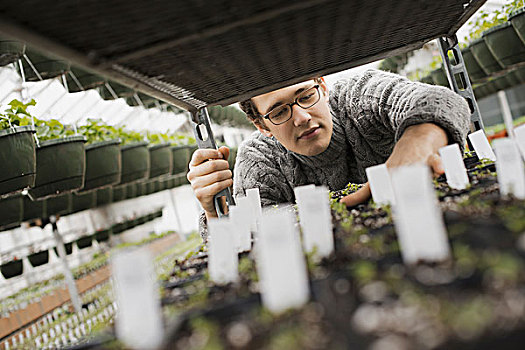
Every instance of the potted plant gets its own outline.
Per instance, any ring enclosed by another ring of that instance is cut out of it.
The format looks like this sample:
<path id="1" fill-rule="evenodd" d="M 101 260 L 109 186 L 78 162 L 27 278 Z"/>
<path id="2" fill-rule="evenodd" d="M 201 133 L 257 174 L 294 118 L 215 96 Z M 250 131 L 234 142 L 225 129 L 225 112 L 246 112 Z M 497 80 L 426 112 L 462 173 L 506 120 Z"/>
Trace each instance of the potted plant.
<path id="1" fill-rule="evenodd" d="M 67 79 L 68 91 L 71 93 L 95 88 L 101 86 L 105 84 L 105 79 L 99 75 L 93 74 L 85 70 L 75 67 L 71 67 Z M 74 75 L 75 79 L 71 76 Z"/>
<path id="2" fill-rule="evenodd" d="M 525 61 L 525 45 L 518 36 L 511 23 L 507 21 L 491 28 L 485 31 L 482 36 L 488 48 L 498 62 L 503 68 L 507 68 L 515 64 Z"/>
<path id="3" fill-rule="evenodd" d="M 112 188 L 113 194 L 113 202 L 118 202 L 123 200 L 126 199 L 127 191 L 127 185 L 118 185 L 120 186 L 115 186 Z"/>
<path id="4" fill-rule="evenodd" d="M 149 179 L 152 179 L 170 174 L 171 174 L 173 166 L 172 153 L 169 143 L 162 143 L 160 144 L 154 144 L 149 146 L 148 148 L 150 155 L 150 168 Z"/>
<path id="5" fill-rule="evenodd" d="M 120 183 L 122 166 L 121 161 L 120 141 L 117 129 L 111 126 L 105 124 L 100 120 L 88 119 L 87 124 L 79 127 L 78 132 L 85 136 L 87 140 L 85 148 L 86 152 L 86 160 L 85 181 L 82 191 L 87 191 Z"/>
<path id="6" fill-rule="evenodd" d="M 0 271 L 6 280 L 20 275 L 23 273 L 23 262 L 16 257 L 13 258 L 13 259 L 0 265 Z"/>
<path id="7" fill-rule="evenodd" d="M 52 215 L 66 215 L 70 213 L 72 209 L 72 197 L 71 193 L 66 193 L 61 195 L 53 197 L 47 198 L 45 206 L 45 217 L 49 217 Z"/>
<path id="8" fill-rule="evenodd" d="M 144 137 L 139 133 L 130 131 L 126 131 L 122 128 L 119 129 L 119 136 L 122 141 L 121 152 L 122 167 L 120 184 L 125 184 L 146 179 L 148 177 L 150 169 L 150 155 L 147 146 L 149 142 L 143 141 Z"/>
<path id="9" fill-rule="evenodd" d="M 471 51 L 470 47 L 466 47 L 461 50 L 463 58 L 467 71 L 472 82 L 476 82 L 488 76 L 483 70 L 477 61 L 474 57 Z"/>
<path id="10" fill-rule="evenodd" d="M 521 8 L 516 10 L 510 13 L 509 18 L 509 20 L 514 28 L 517 34 L 525 45 L 525 8 Z"/>
<path id="11" fill-rule="evenodd" d="M 43 79 L 48 79 L 56 77 L 61 75 L 69 71 L 70 67 L 69 63 L 65 61 L 47 56 L 33 50 L 27 49 L 26 54 L 29 59 L 36 70 L 40 74 L 39 78 L 32 67 L 28 64 L 23 64 L 24 68 L 24 72 L 26 81 L 39 81 L 41 77 Z"/>
<path id="12" fill-rule="evenodd" d="M 95 233 L 95 238 L 97 241 L 98 242 L 104 242 L 109 240 L 110 232 L 111 234 L 111 229 L 103 229 L 105 230 L 100 230 Z"/>
<path id="13" fill-rule="evenodd" d="M 80 249 L 84 249 L 88 247 L 92 246 L 93 235 L 86 235 L 88 236 L 84 236 L 76 240 L 77 247 Z"/>
<path id="14" fill-rule="evenodd" d="M 35 101 L 31 100 L 29 103 L 25 104 L 17 100 L 14 100 L 9 103 L 9 108 L 0 114 L 0 163 L 4 165 L 0 176 L 0 195 L 4 195 L 25 189 L 34 186 L 36 174 L 36 158 L 35 143 L 33 137 L 35 131 L 26 107 L 35 105 Z"/>
<path id="15" fill-rule="evenodd" d="M 2 67 L 15 62 L 24 54 L 25 50 L 25 44 L 21 43 L 22 42 L 14 41 L 10 40 L 0 39 L 0 67 Z"/>
<path id="16" fill-rule="evenodd" d="M 98 207 L 109 204 L 113 202 L 113 187 L 106 187 L 104 188 L 98 189 L 96 192 L 96 203 L 97 207 Z"/>
<path id="17" fill-rule="evenodd" d="M 31 265 L 34 267 L 40 266 L 48 263 L 49 259 L 49 250 L 45 249 L 47 250 L 41 250 L 36 252 L 32 252 L 28 255 L 28 259 Z"/>
<path id="18" fill-rule="evenodd" d="M 74 213 L 93 208 L 97 206 L 97 201 L 96 197 L 97 191 L 90 191 L 86 192 L 73 192 L 71 196 L 72 204 L 72 208 L 71 213 Z"/>
<path id="19" fill-rule="evenodd" d="M 0 199 L 0 230 L 5 230 L 19 226 L 22 221 L 23 217 L 23 202 L 21 194 L 12 196 Z"/>

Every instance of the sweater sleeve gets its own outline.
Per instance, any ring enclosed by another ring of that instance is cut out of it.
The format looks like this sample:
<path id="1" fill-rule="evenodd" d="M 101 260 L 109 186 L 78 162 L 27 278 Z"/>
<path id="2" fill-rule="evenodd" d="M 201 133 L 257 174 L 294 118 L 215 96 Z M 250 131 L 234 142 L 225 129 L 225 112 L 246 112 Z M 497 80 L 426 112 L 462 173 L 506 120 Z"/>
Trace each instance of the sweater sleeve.
<path id="1" fill-rule="evenodd" d="M 441 127 L 447 132 L 450 143 L 457 143 L 463 149 L 470 122 L 470 111 L 467 103 L 462 97 L 445 87 L 436 86 L 410 81 L 402 76 L 376 70 L 369 70 L 348 80 L 339 81 L 334 87 L 331 95 L 330 104 L 333 110 L 337 110 L 347 118 L 363 139 L 373 142 L 379 135 L 392 134 L 396 143 L 408 126 L 424 123 L 433 123 Z"/>

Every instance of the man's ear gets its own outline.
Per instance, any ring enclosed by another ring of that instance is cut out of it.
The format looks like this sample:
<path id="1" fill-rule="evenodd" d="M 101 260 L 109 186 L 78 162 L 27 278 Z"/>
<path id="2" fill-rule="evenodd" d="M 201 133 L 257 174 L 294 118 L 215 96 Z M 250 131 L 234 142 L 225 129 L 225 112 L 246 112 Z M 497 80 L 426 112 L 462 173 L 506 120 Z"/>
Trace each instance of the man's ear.
<path id="1" fill-rule="evenodd" d="M 260 132 L 267 137 L 272 137 L 273 135 L 266 127 L 263 120 L 258 120 L 260 121 L 253 121 L 254 126 L 258 129 L 259 133 Z"/>
<path id="2" fill-rule="evenodd" d="M 324 92 L 324 95 L 327 99 L 329 96 L 329 90 L 324 78 L 325 77 L 320 77 L 316 79 L 318 83 L 321 87 Z"/>

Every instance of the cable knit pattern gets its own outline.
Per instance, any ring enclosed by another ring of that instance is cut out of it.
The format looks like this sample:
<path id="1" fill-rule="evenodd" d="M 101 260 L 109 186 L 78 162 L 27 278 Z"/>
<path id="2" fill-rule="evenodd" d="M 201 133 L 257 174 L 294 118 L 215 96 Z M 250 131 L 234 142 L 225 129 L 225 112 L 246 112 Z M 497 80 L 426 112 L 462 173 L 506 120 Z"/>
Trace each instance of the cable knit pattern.
<path id="1" fill-rule="evenodd" d="M 287 150 L 274 138 L 268 138 L 257 131 L 241 144 L 238 150 L 234 173 L 234 196 L 244 195 L 246 189 L 259 187 L 262 206 L 286 202 L 295 202 L 293 187 L 308 184 L 325 185 L 331 190 L 343 189 L 349 182 L 358 183 L 366 182 L 365 168 L 385 162 L 391 153 L 396 142 L 402 135 L 405 129 L 412 125 L 429 122 L 439 125 L 447 132 L 450 143 L 457 143 L 463 148 L 469 127 L 469 109 L 465 100 L 447 88 L 412 82 L 400 76 L 375 70 L 369 70 L 348 80 L 337 81 L 331 92 L 329 101 L 333 122 L 333 134 L 327 150 L 316 156 L 303 156 Z M 200 222 L 201 235 L 206 238 L 206 226 L 202 214 Z"/>

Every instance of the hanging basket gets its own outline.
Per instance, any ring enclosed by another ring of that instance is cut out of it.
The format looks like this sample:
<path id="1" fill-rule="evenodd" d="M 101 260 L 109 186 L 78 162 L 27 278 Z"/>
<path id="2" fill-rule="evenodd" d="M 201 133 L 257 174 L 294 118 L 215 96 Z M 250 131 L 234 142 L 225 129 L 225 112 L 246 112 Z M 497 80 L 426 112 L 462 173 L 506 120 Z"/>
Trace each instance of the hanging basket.
<path id="1" fill-rule="evenodd" d="M 46 199 L 46 204 L 45 217 L 49 217 L 52 215 L 66 215 L 70 213 L 72 209 L 72 197 L 70 193 L 67 193 L 62 195 Z"/>
<path id="2" fill-rule="evenodd" d="M 137 192 L 136 185 L 135 183 L 131 183 L 127 185 L 126 195 L 126 199 L 130 199 L 138 197 L 137 196 Z"/>
<path id="3" fill-rule="evenodd" d="M 434 70 L 430 73 L 435 85 L 445 86 L 448 87 L 449 85 L 448 80 L 444 71 L 442 67 L 439 68 Z"/>
<path id="4" fill-rule="evenodd" d="M 84 90 L 92 89 L 105 84 L 105 79 L 98 75 L 92 74 L 84 70 L 76 68 L 71 68 L 71 71 L 80 84 Z M 82 90 L 77 83 L 69 73 L 67 77 L 68 90 L 70 93 L 83 91 Z"/>
<path id="5" fill-rule="evenodd" d="M 120 184 L 125 184 L 145 179 L 149 176 L 150 164 L 149 152 L 147 146 L 147 142 L 138 142 L 127 145 L 121 146 L 122 171 Z"/>
<path id="6" fill-rule="evenodd" d="M 37 174 L 34 188 L 29 190 L 29 194 L 32 199 L 42 199 L 77 190 L 83 187 L 84 183 L 85 167 L 85 152 L 84 145 L 85 139 L 82 135 L 50 140 L 41 142 L 39 147 L 36 150 L 36 164 Z"/>
<path id="7" fill-rule="evenodd" d="M 118 202 L 126 199 L 127 191 L 127 185 L 121 185 L 117 186 L 114 186 L 113 189 L 113 202 Z"/>
<path id="8" fill-rule="evenodd" d="M 461 50 L 464 62 L 470 79 L 474 82 L 484 78 L 487 76 L 479 64 L 474 57 L 469 47 Z"/>
<path id="9" fill-rule="evenodd" d="M 146 189 L 144 185 L 144 183 L 140 182 L 136 183 L 135 184 L 135 189 L 136 197 L 140 197 L 141 196 L 146 195 Z"/>
<path id="10" fill-rule="evenodd" d="M 109 204 L 113 202 L 113 188 L 111 187 L 105 187 L 107 188 L 102 188 L 97 190 L 96 197 L 96 206 L 98 207 L 103 206 Z"/>
<path id="11" fill-rule="evenodd" d="M 74 213 L 94 208 L 97 206 L 96 195 L 96 191 L 90 191 L 88 192 L 72 193 L 72 209 L 71 213 Z"/>
<path id="12" fill-rule="evenodd" d="M 512 26 L 510 22 L 506 22 L 491 28 L 485 31 L 482 36 L 488 48 L 502 67 L 506 68 L 521 62 L 525 62 L 525 46 Z"/>
<path id="13" fill-rule="evenodd" d="M 164 144 L 161 144 L 149 146 L 148 148 L 150 155 L 150 168 L 149 179 L 157 178 L 158 177 L 171 174 L 173 167 L 173 160 L 172 153 L 169 142 Z"/>
<path id="14" fill-rule="evenodd" d="M 502 66 L 498 62 L 492 54 L 483 38 L 479 38 L 471 43 L 469 46 L 474 57 L 484 72 L 488 75 L 501 70 Z"/>
<path id="15" fill-rule="evenodd" d="M 174 175 L 182 173 L 186 173 L 188 170 L 188 166 L 190 159 L 190 145 L 184 145 L 180 146 L 171 146 L 172 156 L 172 161 L 173 165 L 172 170 L 172 174 Z"/>
<path id="16" fill-rule="evenodd" d="M 118 223 L 114 224 L 111 228 L 111 230 L 114 235 L 118 235 L 125 231 L 127 228 L 127 224 L 124 222 L 120 223 Z"/>
<path id="17" fill-rule="evenodd" d="M 65 251 L 66 251 L 66 255 L 71 255 L 73 250 L 73 242 L 68 242 L 70 243 L 64 243 Z M 57 247 L 53 247 L 54 251 L 57 257 L 59 257 L 58 251 Z"/>
<path id="18" fill-rule="evenodd" d="M 26 54 L 38 73 L 39 73 L 42 79 L 49 79 L 54 78 L 60 76 L 69 71 L 70 67 L 69 63 L 65 61 L 52 58 L 42 55 L 32 50 L 27 50 Z M 40 81 L 40 79 L 32 68 L 28 63 L 24 61 L 23 64 L 25 77 L 26 81 Z"/>
<path id="19" fill-rule="evenodd" d="M 95 234 L 95 238 L 97 241 L 98 242 L 104 242 L 109 240 L 111 229 L 104 229 L 106 230 L 97 231 Z"/>
<path id="20" fill-rule="evenodd" d="M 45 217 L 46 209 L 46 204 L 47 204 L 45 200 L 39 200 L 41 201 L 35 200 L 36 201 L 31 200 L 28 196 L 23 196 L 23 221 L 31 221 Z"/>
<path id="21" fill-rule="evenodd" d="M 36 158 L 35 143 L 33 137 L 35 130 L 33 126 L 22 126 L 3 130 L 0 130 L 0 164 L 2 164 L 2 170 L 0 173 L 0 195 L 4 195 L 35 186 L 36 168 Z"/>
<path id="22" fill-rule="evenodd" d="M 119 183 L 121 174 L 121 163 L 120 140 L 117 139 L 90 144 L 85 146 L 86 154 L 86 165 L 84 186 L 81 191 L 87 191 Z"/>
<path id="23" fill-rule="evenodd" d="M 6 279 L 8 279 L 18 276 L 22 275 L 23 271 L 23 264 L 22 260 L 14 260 L 1 265 L 0 266 L 0 271 L 4 277 Z"/>
<path id="24" fill-rule="evenodd" d="M 230 147 L 230 152 L 228 160 L 229 166 L 229 168 L 233 171 L 237 154 L 237 147 L 232 147 L 231 149 Z"/>
<path id="25" fill-rule="evenodd" d="M 511 23 L 517 34 L 525 45 L 525 8 L 522 8 L 518 10 L 513 12 L 509 15 L 509 20 Z"/>
<path id="26" fill-rule="evenodd" d="M 7 230 L 19 226 L 23 219 L 23 200 L 22 195 L 17 195 L 1 199 L 0 200 L 0 230 Z"/>
<path id="27" fill-rule="evenodd" d="M 44 250 L 46 251 L 41 251 L 28 255 L 28 259 L 31 265 L 34 267 L 40 266 L 48 263 L 49 261 L 49 250 Z"/>
<path id="28" fill-rule="evenodd" d="M 2 67 L 15 62 L 24 55 L 25 46 L 23 43 L 15 41 L 4 40 L 0 42 L 0 67 Z"/>
<path id="29" fill-rule="evenodd" d="M 80 238 L 76 240 L 76 244 L 79 250 L 80 249 L 84 249 L 89 247 L 92 246 L 93 236 L 91 235 L 87 236 L 85 236 Z"/>

